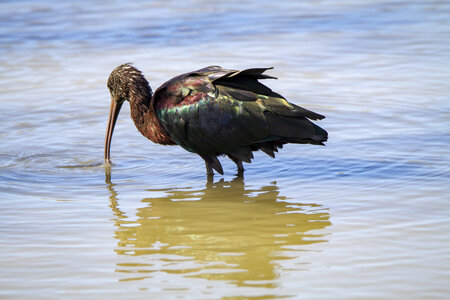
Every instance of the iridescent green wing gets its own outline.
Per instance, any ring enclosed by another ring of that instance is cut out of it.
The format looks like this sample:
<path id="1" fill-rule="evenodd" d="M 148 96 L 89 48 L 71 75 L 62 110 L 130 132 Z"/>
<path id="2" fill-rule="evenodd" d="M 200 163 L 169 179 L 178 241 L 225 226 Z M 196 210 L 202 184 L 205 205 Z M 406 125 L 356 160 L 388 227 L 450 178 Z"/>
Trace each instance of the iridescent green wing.
<path id="1" fill-rule="evenodd" d="M 288 142 L 321 144 L 326 138 L 326 132 L 312 123 L 307 119 L 323 119 L 320 115 L 290 103 L 281 96 L 262 84 L 258 80 L 274 77 L 263 74 L 268 68 L 249 69 L 241 71 L 228 70 L 217 67 L 208 67 L 197 71 L 181 75 L 164 84 L 155 92 L 153 104 L 160 121 L 166 130 L 177 143 L 189 151 L 200 154 L 205 160 L 210 159 L 214 164 L 218 163 L 216 156 L 224 153 L 239 160 L 249 162 L 252 157 L 252 151 L 260 149 L 272 156 L 274 151 L 283 144 Z"/>

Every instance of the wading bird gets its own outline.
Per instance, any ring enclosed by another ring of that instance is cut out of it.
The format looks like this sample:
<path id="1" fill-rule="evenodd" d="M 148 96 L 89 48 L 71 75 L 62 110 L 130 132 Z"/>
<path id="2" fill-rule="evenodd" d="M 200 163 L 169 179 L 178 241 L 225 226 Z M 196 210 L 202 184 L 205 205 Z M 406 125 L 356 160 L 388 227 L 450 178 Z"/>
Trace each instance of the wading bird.
<path id="1" fill-rule="evenodd" d="M 213 175 L 213 169 L 223 175 L 223 170 L 217 156 L 225 155 L 235 162 L 239 173 L 244 172 L 242 162 L 250 163 L 253 156 L 252 152 L 260 150 L 272 157 L 286 143 L 323 145 L 328 135 L 326 131 L 310 121 L 323 119 L 324 116 L 290 103 L 286 99 L 258 81 L 261 79 L 276 78 L 263 73 L 270 68 L 256 68 L 239 71 L 224 69 L 218 66 L 212 66 L 177 76 L 163 84 L 153 93 L 147 81 L 139 70 L 130 64 L 122 64 L 114 69 L 108 79 L 107 85 L 111 95 L 111 103 L 105 143 L 105 162 L 110 164 L 110 146 L 115 124 L 123 103 L 128 100 L 130 104 L 131 117 L 140 133 L 153 142 L 164 145 L 178 145 L 190 152 L 196 153 L 204 159 L 208 175 Z"/>

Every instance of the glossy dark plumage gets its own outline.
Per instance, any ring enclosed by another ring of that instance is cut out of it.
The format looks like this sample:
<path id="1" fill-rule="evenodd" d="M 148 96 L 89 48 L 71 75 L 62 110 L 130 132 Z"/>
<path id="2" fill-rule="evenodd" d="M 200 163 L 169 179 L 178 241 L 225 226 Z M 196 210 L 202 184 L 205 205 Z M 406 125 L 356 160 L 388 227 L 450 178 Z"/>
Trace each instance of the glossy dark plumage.
<path id="1" fill-rule="evenodd" d="M 112 102 L 105 149 L 105 159 L 109 162 L 109 146 L 115 121 L 121 105 L 125 100 L 130 100 L 131 114 L 137 128 L 144 136 L 157 143 L 169 145 L 176 144 L 191 152 L 199 154 L 205 161 L 207 170 L 210 175 L 213 169 L 223 175 L 223 170 L 217 156 L 226 155 L 236 163 L 239 171 L 243 171 L 242 162 L 250 162 L 253 157 L 252 151 L 261 150 L 274 158 L 274 153 L 286 143 L 312 144 L 321 145 L 327 140 L 327 132 L 310 121 L 323 119 L 324 116 L 290 103 L 284 98 L 258 81 L 261 79 L 274 78 L 263 73 L 270 68 L 257 68 L 240 71 L 224 69 L 215 65 L 178 76 L 170 80 L 157 89 L 153 95 L 148 83 L 139 70 L 128 64 L 124 64 L 114 69 L 108 80 L 108 87 L 112 96 Z"/>

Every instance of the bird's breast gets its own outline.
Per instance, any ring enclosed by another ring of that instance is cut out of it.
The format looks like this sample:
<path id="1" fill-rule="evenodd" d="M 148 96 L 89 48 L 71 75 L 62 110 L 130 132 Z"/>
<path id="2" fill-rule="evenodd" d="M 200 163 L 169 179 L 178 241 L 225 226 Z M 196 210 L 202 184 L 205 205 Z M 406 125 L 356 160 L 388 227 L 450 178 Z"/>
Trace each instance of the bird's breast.
<path id="1" fill-rule="evenodd" d="M 155 143 L 166 145 L 176 145 L 173 139 L 166 133 L 161 124 L 155 113 L 148 113 L 146 116 L 146 121 L 142 127 L 138 129 L 144 136 L 150 140 Z"/>

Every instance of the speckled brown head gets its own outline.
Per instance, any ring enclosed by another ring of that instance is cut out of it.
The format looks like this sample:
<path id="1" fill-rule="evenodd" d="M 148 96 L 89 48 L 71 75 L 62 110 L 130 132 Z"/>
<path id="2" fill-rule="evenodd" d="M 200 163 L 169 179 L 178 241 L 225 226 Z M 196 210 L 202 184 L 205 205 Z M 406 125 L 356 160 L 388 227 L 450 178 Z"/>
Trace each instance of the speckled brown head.
<path id="1" fill-rule="evenodd" d="M 152 91 L 147 81 L 139 70 L 130 64 L 128 62 L 127 64 L 123 64 L 115 68 L 110 75 L 107 82 L 107 86 L 111 95 L 111 103 L 107 128 L 105 143 L 105 162 L 110 164 L 110 146 L 115 125 L 121 108 L 124 101 L 142 101 L 144 97 L 146 99 L 151 99 Z"/>

